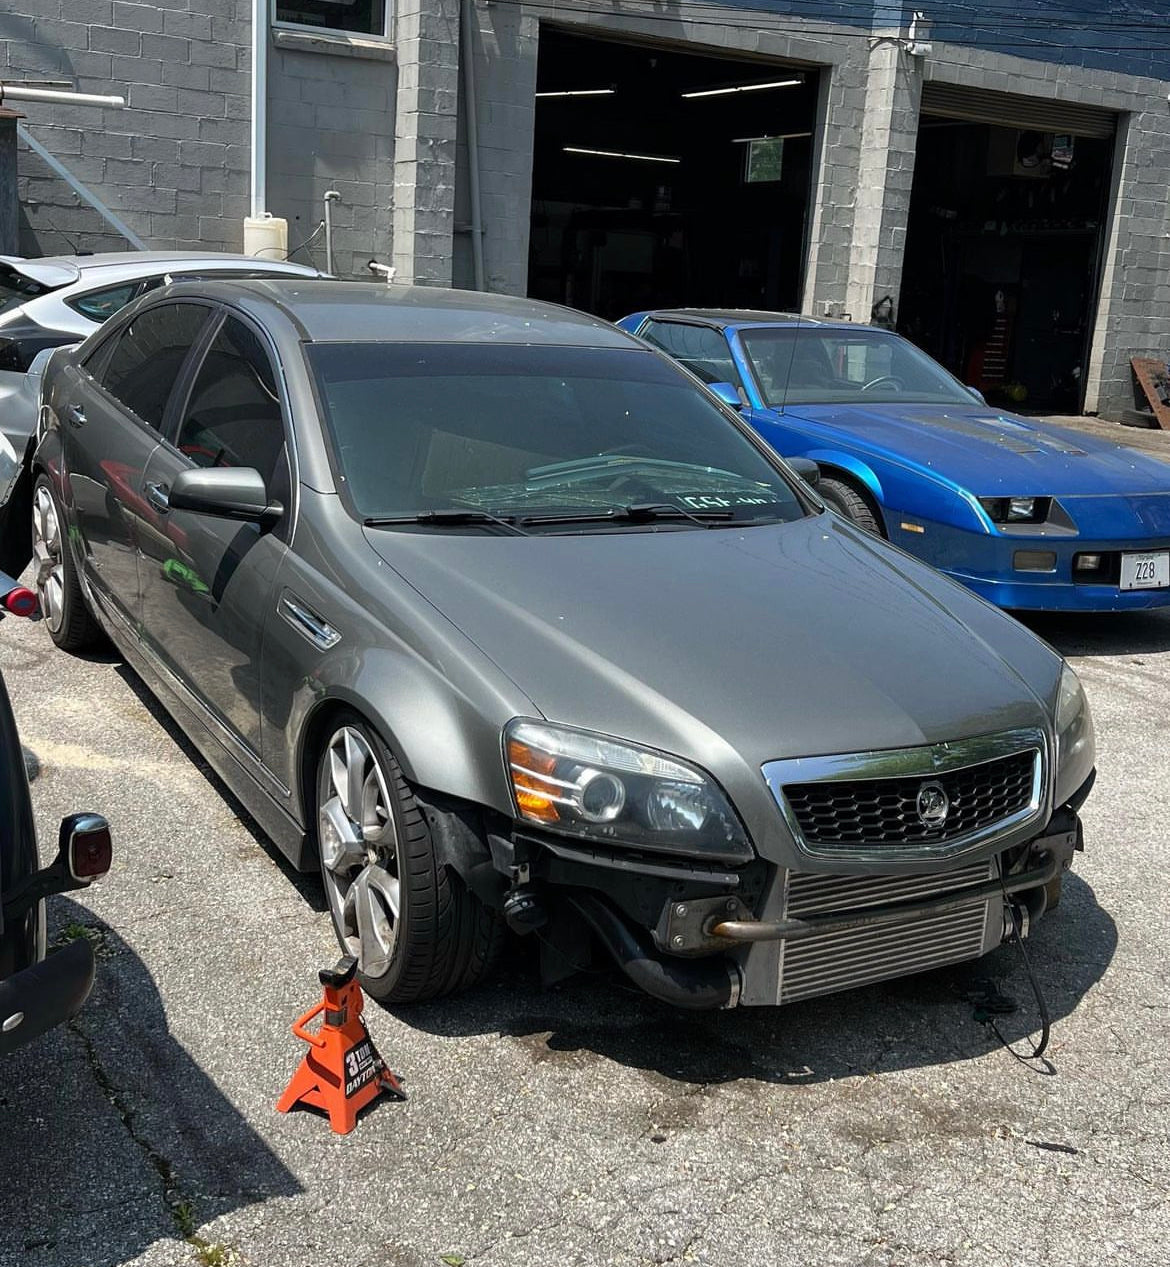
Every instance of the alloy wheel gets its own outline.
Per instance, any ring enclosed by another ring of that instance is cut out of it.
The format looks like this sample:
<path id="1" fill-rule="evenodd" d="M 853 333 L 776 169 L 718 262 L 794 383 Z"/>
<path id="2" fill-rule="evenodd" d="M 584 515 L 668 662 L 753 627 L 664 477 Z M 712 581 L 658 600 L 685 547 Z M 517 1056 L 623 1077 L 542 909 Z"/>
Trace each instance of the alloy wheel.
<path id="1" fill-rule="evenodd" d="M 33 501 L 33 559 L 36 571 L 35 583 L 42 613 L 51 631 L 56 634 L 61 630 L 65 617 L 64 545 L 58 513 L 52 494 L 43 483 L 35 489 Z"/>
<path id="2" fill-rule="evenodd" d="M 337 932 L 347 952 L 355 956 L 363 976 L 381 978 L 389 969 L 400 922 L 401 889 L 398 873 L 398 839 L 385 773 L 367 738 L 355 727 L 344 725 L 330 737 L 320 764 L 318 782 L 318 834 L 324 886 Z"/>

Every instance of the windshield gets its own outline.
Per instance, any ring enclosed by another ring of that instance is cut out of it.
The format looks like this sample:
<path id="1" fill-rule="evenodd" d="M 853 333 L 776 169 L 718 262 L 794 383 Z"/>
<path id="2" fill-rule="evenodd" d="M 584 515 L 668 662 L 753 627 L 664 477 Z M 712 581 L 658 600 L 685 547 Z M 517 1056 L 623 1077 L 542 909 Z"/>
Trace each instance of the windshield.
<path id="1" fill-rule="evenodd" d="M 781 407 L 787 404 L 828 403 L 916 403 L 973 405 L 972 395 L 951 375 L 927 355 L 899 336 L 869 329 L 783 327 L 741 330 L 741 339 L 767 405 Z"/>
<path id="2" fill-rule="evenodd" d="M 310 344 L 308 351 L 339 472 L 355 510 L 363 518 L 402 518 L 438 511 L 473 510 L 534 524 L 542 518 L 616 515 L 632 506 L 665 505 L 695 514 L 718 512 L 723 523 L 772 522 L 800 518 L 806 510 L 788 481 L 712 401 L 665 358 L 642 350 L 475 344 L 358 344 Z M 682 516 L 671 528 L 697 528 L 696 521 Z"/>

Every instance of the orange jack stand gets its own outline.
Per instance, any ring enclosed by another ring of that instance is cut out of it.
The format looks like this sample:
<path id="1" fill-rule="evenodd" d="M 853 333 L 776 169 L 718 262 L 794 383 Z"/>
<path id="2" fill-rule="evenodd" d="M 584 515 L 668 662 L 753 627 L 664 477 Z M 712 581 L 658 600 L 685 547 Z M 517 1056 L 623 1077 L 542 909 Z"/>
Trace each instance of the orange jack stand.
<path id="1" fill-rule="evenodd" d="M 376 1050 L 362 1017 L 363 995 L 355 978 L 357 963 L 352 956 L 344 956 L 333 969 L 322 969 L 318 976 L 324 988 L 324 999 L 292 1024 L 292 1033 L 311 1047 L 276 1104 L 279 1112 L 286 1112 L 300 1102 L 327 1112 L 333 1132 L 345 1135 L 354 1129 L 358 1112 L 384 1091 L 402 1100 L 407 1099 L 399 1078 L 390 1070 Z M 306 1025 L 323 1012 L 325 1021 L 315 1034 L 306 1029 Z"/>

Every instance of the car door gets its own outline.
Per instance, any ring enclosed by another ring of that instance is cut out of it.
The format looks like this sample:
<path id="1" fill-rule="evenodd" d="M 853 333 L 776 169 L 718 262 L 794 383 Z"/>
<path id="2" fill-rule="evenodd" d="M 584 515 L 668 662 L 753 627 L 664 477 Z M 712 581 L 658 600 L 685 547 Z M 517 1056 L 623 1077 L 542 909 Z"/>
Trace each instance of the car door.
<path id="1" fill-rule="evenodd" d="M 273 609 L 269 598 L 293 518 L 290 455 L 280 381 L 272 348 L 259 330 L 235 315 L 222 314 L 174 407 L 165 438 L 152 454 L 143 478 L 144 496 L 163 506 L 177 474 L 192 467 L 248 467 L 261 471 L 271 500 L 280 500 L 286 512 L 272 528 L 179 509 L 165 510 L 163 531 L 150 540 L 141 557 L 141 624 L 144 647 L 185 687 L 202 711 L 209 715 L 221 737 L 242 745 L 254 757 L 260 750 L 260 664 L 264 624 Z"/>
<path id="2" fill-rule="evenodd" d="M 189 302 L 173 302 L 146 308 L 99 346 L 83 365 L 65 367 L 53 404 L 61 421 L 62 457 L 72 505 L 75 555 L 98 599 L 133 624 L 137 619 L 140 597 L 138 555 L 161 525 L 159 511 L 143 497 L 143 478 L 150 455 L 158 445 L 168 403 L 185 364 L 212 310 L 207 306 Z"/>

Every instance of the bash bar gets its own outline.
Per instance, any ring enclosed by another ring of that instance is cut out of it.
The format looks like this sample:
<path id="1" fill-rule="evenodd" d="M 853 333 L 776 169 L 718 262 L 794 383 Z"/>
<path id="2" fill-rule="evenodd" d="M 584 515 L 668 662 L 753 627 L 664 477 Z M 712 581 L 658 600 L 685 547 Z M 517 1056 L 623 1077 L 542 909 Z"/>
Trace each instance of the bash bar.
<path id="1" fill-rule="evenodd" d="M 861 928 L 895 923 L 909 916 L 924 917 L 945 912 L 968 903 L 1045 885 L 1057 875 L 1060 869 L 1060 860 L 1057 853 L 1041 854 L 1044 862 L 1033 869 L 1013 875 L 965 886 L 941 895 L 858 910 L 772 921 L 711 919 L 704 931 L 710 936 L 741 942 L 796 940 L 826 932 Z"/>

